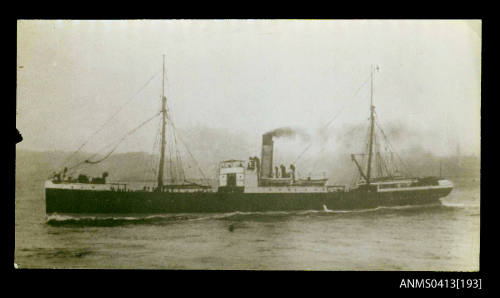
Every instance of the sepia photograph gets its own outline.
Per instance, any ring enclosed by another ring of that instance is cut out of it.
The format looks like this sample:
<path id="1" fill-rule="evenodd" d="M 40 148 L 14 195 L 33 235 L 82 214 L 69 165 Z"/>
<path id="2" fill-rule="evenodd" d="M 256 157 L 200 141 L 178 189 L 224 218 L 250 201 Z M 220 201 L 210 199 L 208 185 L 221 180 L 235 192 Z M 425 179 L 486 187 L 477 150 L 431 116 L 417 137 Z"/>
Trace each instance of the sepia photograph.
<path id="1" fill-rule="evenodd" d="M 17 20 L 16 105 L 16 127 L 22 138 L 15 149 L 15 229 L 14 268 L 83 269 L 391 271 L 429 271 L 478 272 L 480 252 L 481 73 L 482 20 L 286 20 L 282 19 L 152 20 Z"/>

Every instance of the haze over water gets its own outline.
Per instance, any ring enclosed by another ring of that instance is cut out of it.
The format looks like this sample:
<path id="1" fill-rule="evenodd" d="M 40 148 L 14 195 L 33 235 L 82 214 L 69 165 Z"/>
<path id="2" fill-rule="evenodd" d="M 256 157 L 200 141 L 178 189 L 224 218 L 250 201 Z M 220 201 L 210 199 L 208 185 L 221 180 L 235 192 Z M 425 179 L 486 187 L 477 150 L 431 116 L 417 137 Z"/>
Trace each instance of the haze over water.
<path id="1" fill-rule="evenodd" d="M 405 126 L 404 135 L 411 131 L 412 138 L 399 140 L 398 150 L 418 145 L 437 155 L 455 154 L 458 145 L 462 153 L 479 155 L 481 74 L 481 22 L 473 20 L 464 21 L 400 20 L 262 20 L 74 21 L 21 20 L 18 25 L 17 82 L 17 127 L 25 138 L 18 148 L 37 151 L 75 150 L 128 101 L 133 98 L 108 125 L 87 144 L 83 151 L 95 152 L 112 139 L 119 137 L 156 113 L 161 104 L 162 55 L 166 54 L 166 93 L 171 114 L 177 127 L 183 129 L 206 127 L 244 135 L 250 140 L 252 152 L 259 152 L 260 136 L 270 130 L 284 126 L 302 127 L 314 132 L 323 129 L 322 134 L 328 134 L 365 121 L 369 114 L 370 86 L 367 82 L 372 64 L 380 67 L 374 78 L 374 101 L 384 128 Z M 116 152 L 144 151 L 150 153 L 158 124 L 153 121 L 119 147 Z M 335 150 L 344 145 L 333 142 L 327 146 Z M 325 131 L 325 125 L 340 112 L 338 116 Z M 138 92 L 151 77 L 150 85 Z"/>

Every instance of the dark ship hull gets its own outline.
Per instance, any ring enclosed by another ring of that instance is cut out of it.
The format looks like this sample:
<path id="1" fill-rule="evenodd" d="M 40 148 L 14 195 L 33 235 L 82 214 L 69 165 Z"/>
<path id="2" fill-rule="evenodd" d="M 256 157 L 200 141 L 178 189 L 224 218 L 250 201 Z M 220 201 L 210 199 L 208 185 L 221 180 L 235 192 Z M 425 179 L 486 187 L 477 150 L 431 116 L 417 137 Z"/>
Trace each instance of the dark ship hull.
<path id="1" fill-rule="evenodd" d="M 389 206 L 421 205 L 425 204 L 440 203 L 439 199 L 446 196 L 451 192 L 452 188 L 446 188 L 419 190 L 409 190 L 393 192 L 369 192 L 358 190 L 342 192 L 308 193 L 261 193 L 215 192 L 175 193 L 136 191 L 100 191 L 46 188 L 46 213 L 85 213 L 90 214 L 105 213 L 109 214 L 152 213 L 181 213 L 246 212 L 280 211 L 317 210 L 343 210 L 364 209 Z"/>

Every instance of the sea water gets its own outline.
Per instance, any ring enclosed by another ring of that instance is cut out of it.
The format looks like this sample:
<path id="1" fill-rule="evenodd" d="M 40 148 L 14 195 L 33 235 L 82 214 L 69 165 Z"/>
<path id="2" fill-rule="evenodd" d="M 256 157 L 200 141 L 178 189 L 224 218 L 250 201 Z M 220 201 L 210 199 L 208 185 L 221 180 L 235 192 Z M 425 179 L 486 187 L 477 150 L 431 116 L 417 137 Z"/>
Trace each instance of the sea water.
<path id="1" fill-rule="evenodd" d="M 58 215 L 46 216 L 43 181 L 34 181 L 30 186 L 16 184 L 15 229 L 15 263 L 18 268 L 189 269 L 308 270 L 390 270 L 477 271 L 479 267 L 480 194 L 478 185 L 457 187 L 439 204 L 368 209 L 352 211 L 335 210 L 284 212 L 259 212 L 255 213 L 239 212 L 208 214 L 86 215 Z"/>

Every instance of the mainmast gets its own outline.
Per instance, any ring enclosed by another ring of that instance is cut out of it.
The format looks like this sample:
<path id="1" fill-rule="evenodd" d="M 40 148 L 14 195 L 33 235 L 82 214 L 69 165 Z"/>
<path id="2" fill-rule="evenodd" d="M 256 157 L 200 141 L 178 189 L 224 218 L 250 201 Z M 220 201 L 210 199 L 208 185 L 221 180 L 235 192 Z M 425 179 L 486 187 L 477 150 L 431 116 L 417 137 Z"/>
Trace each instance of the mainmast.
<path id="1" fill-rule="evenodd" d="M 373 146 L 374 124 L 374 113 L 375 107 L 373 104 L 373 65 L 371 68 L 371 84 L 370 105 L 370 131 L 369 148 L 368 159 L 367 172 L 366 179 L 367 185 L 370 185 L 371 171 L 371 167 L 373 151 Z"/>
<path id="2" fill-rule="evenodd" d="M 165 137 L 166 131 L 166 96 L 164 95 L 165 69 L 165 55 L 163 55 L 163 65 L 162 88 L 162 111 L 161 109 L 162 117 L 162 123 L 161 142 L 161 146 L 160 159 L 157 179 L 158 191 L 159 189 L 160 191 L 163 186 L 163 177 L 165 157 L 165 153 L 166 141 Z"/>

